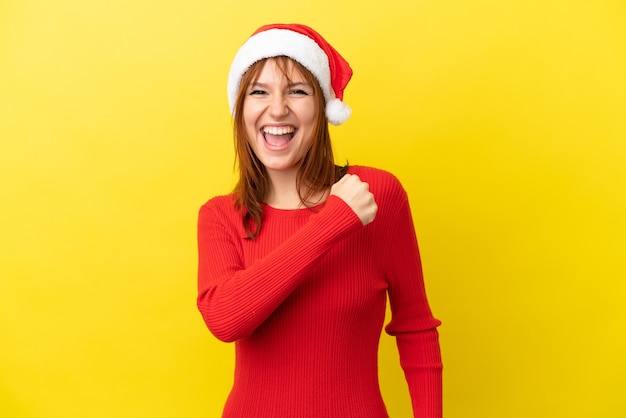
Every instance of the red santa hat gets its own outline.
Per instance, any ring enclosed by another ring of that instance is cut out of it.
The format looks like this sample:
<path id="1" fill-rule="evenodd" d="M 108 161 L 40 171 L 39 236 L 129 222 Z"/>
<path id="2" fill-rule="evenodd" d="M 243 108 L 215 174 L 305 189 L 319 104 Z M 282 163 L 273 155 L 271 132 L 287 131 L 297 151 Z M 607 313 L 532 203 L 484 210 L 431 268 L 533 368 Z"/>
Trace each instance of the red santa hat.
<path id="1" fill-rule="evenodd" d="M 263 26 L 255 31 L 251 37 L 242 45 L 235 57 L 231 66 L 228 78 L 228 96 L 231 112 L 234 116 L 235 104 L 242 76 L 254 63 L 263 59 L 279 56 L 286 56 L 298 62 L 310 71 L 316 78 L 323 92 L 326 104 L 325 112 L 329 122 L 335 126 L 347 121 L 352 111 L 343 101 L 343 92 L 352 76 L 352 70 L 347 62 L 321 35 L 308 26 L 297 24 L 272 24 Z"/>

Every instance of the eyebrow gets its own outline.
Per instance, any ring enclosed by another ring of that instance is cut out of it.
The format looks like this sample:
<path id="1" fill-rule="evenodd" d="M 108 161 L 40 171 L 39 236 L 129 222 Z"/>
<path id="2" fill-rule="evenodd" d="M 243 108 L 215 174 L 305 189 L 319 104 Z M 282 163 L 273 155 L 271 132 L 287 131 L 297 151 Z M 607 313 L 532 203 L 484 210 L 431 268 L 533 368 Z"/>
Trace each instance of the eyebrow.
<path id="1" fill-rule="evenodd" d="M 305 86 L 303 87 L 313 88 L 313 87 L 310 83 L 304 82 L 294 82 L 296 83 L 291 83 L 290 82 L 289 87 L 293 88 L 294 87 Z"/>
<path id="2" fill-rule="evenodd" d="M 288 88 L 300 87 L 302 86 L 307 87 L 312 89 L 313 87 L 310 83 L 302 82 L 296 82 L 288 84 Z M 252 82 L 254 83 L 250 83 L 249 88 L 259 87 L 265 89 L 269 88 L 269 85 L 265 83 L 257 82 Z"/>

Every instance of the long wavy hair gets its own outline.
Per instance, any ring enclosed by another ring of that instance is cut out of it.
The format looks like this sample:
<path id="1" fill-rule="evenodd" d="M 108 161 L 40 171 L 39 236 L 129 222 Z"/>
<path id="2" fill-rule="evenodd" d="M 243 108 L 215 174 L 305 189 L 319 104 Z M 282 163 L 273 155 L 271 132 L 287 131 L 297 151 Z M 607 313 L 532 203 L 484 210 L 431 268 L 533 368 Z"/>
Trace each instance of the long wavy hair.
<path id="1" fill-rule="evenodd" d="M 253 64 L 242 77 L 234 111 L 234 125 L 233 130 L 239 178 L 234 190 L 235 196 L 235 208 L 241 212 L 243 225 L 249 239 L 254 239 L 260 232 L 263 219 L 263 206 L 270 188 L 269 177 L 265 167 L 255 154 L 250 144 L 243 116 L 243 108 L 249 86 L 257 81 L 268 59 L 264 59 Z M 283 76 L 289 81 L 290 71 L 299 71 L 308 84 L 313 86 L 315 101 L 315 121 L 312 133 L 313 137 L 309 148 L 301 161 L 297 173 L 296 186 L 302 205 L 311 209 L 311 198 L 320 192 L 324 192 L 346 173 L 348 167 L 335 165 L 325 109 L 325 100 L 318 82 L 311 72 L 299 63 L 285 56 L 272 57 Z"/>

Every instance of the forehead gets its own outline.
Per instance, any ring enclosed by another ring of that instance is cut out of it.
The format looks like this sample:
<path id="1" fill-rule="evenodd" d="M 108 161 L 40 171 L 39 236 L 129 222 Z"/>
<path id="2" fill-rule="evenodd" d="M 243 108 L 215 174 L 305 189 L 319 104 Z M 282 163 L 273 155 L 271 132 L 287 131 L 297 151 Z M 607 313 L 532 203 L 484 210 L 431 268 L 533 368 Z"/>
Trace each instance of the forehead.
<path id="1" fill-rule="evenodd" d="M 255 76 L 252 80 L 257 81 L 262 78 L 265 79 L 269 78 L 290 81 L 306 81 L 307 78 L 304 73 L 300 70 L 299 65 L 295 63 L 292 59 L 285 57 L 279 57 L 275 58 L 270 58 L 260 63 L 255 72 L 256 72 Z"/>

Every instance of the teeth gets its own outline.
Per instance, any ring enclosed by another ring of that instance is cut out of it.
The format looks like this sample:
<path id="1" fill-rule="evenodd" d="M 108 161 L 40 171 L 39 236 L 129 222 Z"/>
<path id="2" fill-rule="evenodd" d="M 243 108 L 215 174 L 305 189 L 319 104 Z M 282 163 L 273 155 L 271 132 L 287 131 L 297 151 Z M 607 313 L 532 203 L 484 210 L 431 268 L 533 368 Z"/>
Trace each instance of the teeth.
<path id="1" fill-rule="evenodd" d="M 263 128 L 263 132 L 268 134 L 275 135 L 283 135 L 292 133 L 296 130 L 294 128 L 290 126 L 278 127 L 269 127 L 269 126 Z"/>

